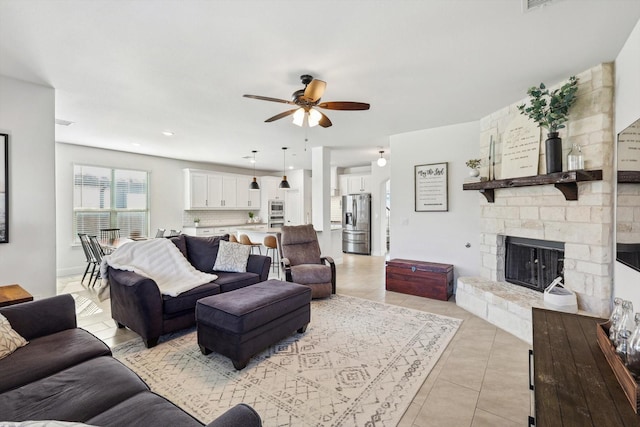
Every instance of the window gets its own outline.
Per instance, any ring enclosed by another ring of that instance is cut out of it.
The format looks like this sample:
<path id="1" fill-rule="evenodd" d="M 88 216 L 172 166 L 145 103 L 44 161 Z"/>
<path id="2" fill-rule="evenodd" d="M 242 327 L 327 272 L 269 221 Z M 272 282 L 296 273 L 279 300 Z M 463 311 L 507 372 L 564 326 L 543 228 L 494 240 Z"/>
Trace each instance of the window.
<path id="1" fill-rule="evenodd" d="M 148 198 L 148 172 L 81 165 L 74 165 L 74 214 L 73 225 L 75 240 L 77 240 L 77 233 L 85 233 L 91 235 L 99 235 L 99 230 L 105 228 L 119 228 L 121 236 L 128 236 L 132 234 L 147 235 L 149 219 Z"/>

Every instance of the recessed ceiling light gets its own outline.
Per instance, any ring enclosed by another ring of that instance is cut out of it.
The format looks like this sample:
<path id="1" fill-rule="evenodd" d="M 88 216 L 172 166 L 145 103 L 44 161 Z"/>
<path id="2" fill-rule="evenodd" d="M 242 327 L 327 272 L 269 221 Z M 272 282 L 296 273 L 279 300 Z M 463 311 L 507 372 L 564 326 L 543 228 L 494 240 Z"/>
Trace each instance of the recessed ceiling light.
<path id="1" fill-rule="evenodd" d="M 169 131 L 163 131 L 162 134 L 166 136 L 173 136 L 174 134 L 173 132 Z"/>
<path id="2" fill-rule="evenodd" d="M 69 126 L 73 124 L 74 124 L 74 122 L 61 119 L 56 118 L 55 120 L 55 124 L 65 126 Z"/>

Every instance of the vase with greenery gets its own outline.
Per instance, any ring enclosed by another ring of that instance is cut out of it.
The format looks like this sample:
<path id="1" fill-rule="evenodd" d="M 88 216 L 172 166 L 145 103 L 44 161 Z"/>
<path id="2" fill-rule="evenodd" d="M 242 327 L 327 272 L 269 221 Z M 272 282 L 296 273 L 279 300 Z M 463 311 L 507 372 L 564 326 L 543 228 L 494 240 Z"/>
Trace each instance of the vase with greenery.
<path id="1" fill-rule="evenodd" d="M 194 221 L 194 226 L 197 227 L 199 226 L 200 220 L 197 216 L 195 219 L 194 217 L 193 223 Z"/>
<path id="2" fill-rule="evenodd" d="M 559 88 L 551 91 L 542 82 L 539 87 L 534 86 L 528 89 L 527 93 L 530 97 L 530 105 L 522 104 L 517 107 L 522 114 L 527 116 L 539 125 L 537 126 L 548 129 L 548 137 L 545 143 L 547 173 L 559 172 L 562 171 L 562 140 L 558 136 L 558 130 L 565 127 L 564 123 L 568 120 L 569 111 L 576 100 L 576 93 L 578 89 L 578 80 L 575 76 L 571 76 L 568 82 Z"/>
<path id="3" fill-rule="evenodd" d="M 471 159 L 465 162 L 466 166 L 469 168 L 469 174 L 471 177 L 475 177 L 479 176 L 479 168 L 481 164 L 481 159 Z"/>
<path id="4" fill-rule="evenodd" d="M 251 223 L 254 222 L 254 214 L 251 210 L 249 213 L 248 211 L 249 221 L 247 221 Z"/>

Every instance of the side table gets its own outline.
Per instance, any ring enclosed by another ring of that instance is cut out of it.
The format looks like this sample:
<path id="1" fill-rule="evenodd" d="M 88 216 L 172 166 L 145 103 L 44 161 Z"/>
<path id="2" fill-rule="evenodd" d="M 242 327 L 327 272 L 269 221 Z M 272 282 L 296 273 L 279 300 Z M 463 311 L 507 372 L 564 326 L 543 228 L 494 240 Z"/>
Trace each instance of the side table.
<path id="1" fill-rule="evenodd" d="M 24 302 L 33 301 L 33 296 L 17 284 L 10 285 L 0 286 L 0 307 L 8 306 Z"/>

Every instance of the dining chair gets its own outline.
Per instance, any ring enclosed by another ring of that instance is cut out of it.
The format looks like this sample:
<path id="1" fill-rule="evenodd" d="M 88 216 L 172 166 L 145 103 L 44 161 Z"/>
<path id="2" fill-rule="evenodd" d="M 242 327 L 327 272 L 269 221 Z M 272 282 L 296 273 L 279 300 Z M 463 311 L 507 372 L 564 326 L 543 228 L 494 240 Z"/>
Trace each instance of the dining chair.
<path id="1" fill-rule="evenodd" d="M 112 241 L 116 239 L 120 238 L 120 229 L 118 228 L 108 228 L 106 229 L 100 229 L 100 240 L 105 241 Z"/>
<path id="2" fill-rule="evenodd" d="M 177 230 L 171 229 L 169 234 L 168 237 L 175 237 L 180 235 L 181 234 L 181 230 Z"/>
<path id="3" fill-rule="evenodd" d="M 100 270 L 100 266 L 105 253 L 97 237 L 98 236 L 88 236 L 90 247 L 94 257 L 96 266 L 98 267 L 95 275 L 93 284 L 91 284 L 91 277 L 89 283 L 91 287 L 95 286 L 99 278 L 101 278 Z"/>
<path id="4" fill-rule="evenodd" d="M 120 228 L 108 228 L 106 229 L 100 229 L 100 242 L 109 243 L 113 243 L 115 240 L 120 238 Z M 103 253 L 108 254 L 114 250 L 110 249 L 103 249 Z"/>
<path id="5" fill-rule="evenodd" d="M 158 229 L 155 236 L 156 238 L 160 238 L 164 237 L 164 232 L 165 234 L 166 229 L 162 228 L 158 228 Z"/>
<path id="6" fill-rule="evenodd" d="M 78 237 L 79 237 L 86 260 L 87 264 L 85 271 L 81 280 L 81 284 L 83 284 L 90 267 L 93 267 L 90 276 L 89 280 L 89 284 L 90 284 L 96 269 L 96 261 L 90 246 L 91 245 L 87 234 L 85 233 L 78 233 Z"/>

